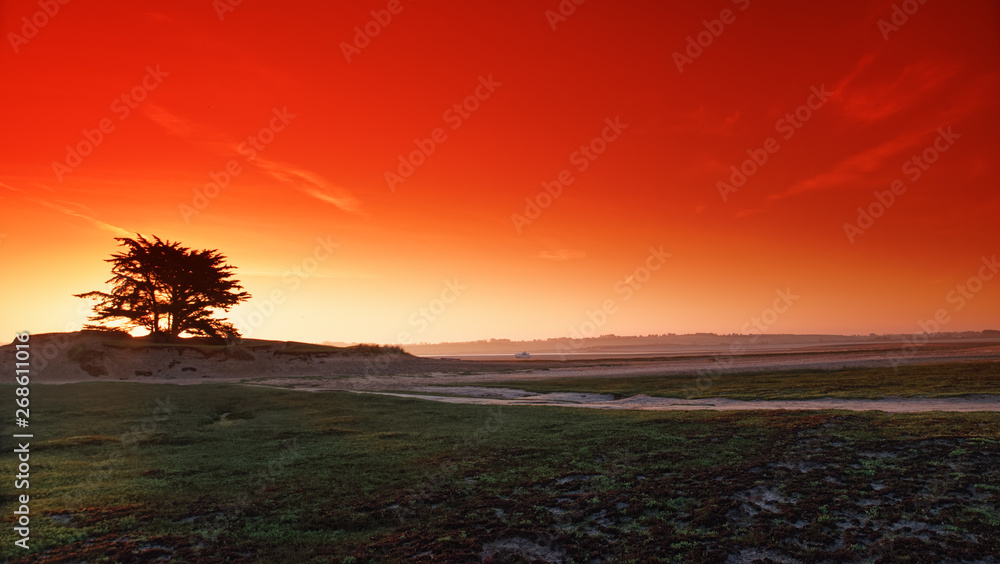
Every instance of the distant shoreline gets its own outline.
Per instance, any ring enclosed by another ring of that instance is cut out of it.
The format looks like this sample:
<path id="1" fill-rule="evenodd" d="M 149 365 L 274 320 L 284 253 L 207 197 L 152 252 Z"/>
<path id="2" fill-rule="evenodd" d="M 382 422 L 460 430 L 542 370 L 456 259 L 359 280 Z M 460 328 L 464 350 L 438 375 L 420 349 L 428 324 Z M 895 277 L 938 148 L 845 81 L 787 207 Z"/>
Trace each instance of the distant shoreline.
<path id="1" fill-rule="evenodd" d="M 833 352 L 846 349 L 856 350 L 861 349 L 881 350 L 906 347 L 916 343 L 923 345 L 940 345 L 1000 343 L 1000 330 L 979 331 L 926 334 L 919 333 L 911 334 L 858 335 L 778 334 L 723 335 L 703 333 L 682 335 L 619 336 L 609 335 L 580 339 L 559 338 L 522 341 L 495 339 L 478 341 L 407 344 L 404 348 L 413 355 L 425 357 L 478 357 L 484 355 L 511 355 L 523 351 L 533 354 L 558 354 L 577 357 L 581 354 L 599 354 L 619 356 L 623 354 L 673 356 L 681 354 L 727 354 L 736 349 L 746 352 L 767 351 L 779 353 L 797 352 L 811 349 L 815 352 Z"/>
<path id="2" fill-rule="evenodd" d="M 531 354 L 531 360 L 598 360 L 608 358 L 619 360 L 687 359 L 708 358 L 722 356 L 745 356 L 849 353 L 854 352 L 884 352 L 903 349 L 911 344 L 904 341 L 885 341 L 876 343 L 854 342 L 811 344 L 773 344 L 745 345 L 741 353 L 732 354 L 729 344 L 684 348 L 679 347 L 655 349 L 632 347 L 627 350 L 606 350 L 611 347 L 593 347 L 572 351 L 558 351 L 542 348 L 536 350 L 524 349 Z M 419 352 L 419 347 L 408 347 L 408 352 L 419 358 L 442 358 L 462 360 L 510 360 L 516 352 L 467 352 L 461 351 Z M 1000 338 L 972 338 L 931 339 L 920 347 L 922 351 L 947 350 L 974 345 L 1000 345 Z"/>

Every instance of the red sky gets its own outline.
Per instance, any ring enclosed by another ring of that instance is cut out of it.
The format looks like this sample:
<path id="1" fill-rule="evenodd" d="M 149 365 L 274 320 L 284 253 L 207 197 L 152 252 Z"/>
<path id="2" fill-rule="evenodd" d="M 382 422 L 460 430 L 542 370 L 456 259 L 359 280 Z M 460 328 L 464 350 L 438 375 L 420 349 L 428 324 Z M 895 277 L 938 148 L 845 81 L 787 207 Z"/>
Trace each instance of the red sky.
<path id="1" fill-rule="evenodd" d="M 117 248 L 113 237 L 138 232 L 224 252 L 255 299 L 233 313 L 248 336 L 277 339 L 400 342 L 567 336 L 594 317 L 597 333 L 737 332 L 774 305 L 778 290 L 799 296 L 763 328 L 768 332 L 911 332 L 944 309 L 943 331 L 1000 327 L 1000 282 L 982 261 L 999 254 L 1000 8 L 990 0 L 903 2 L 894 17 L 893 1 L 797 2 L 616 2 L 588 0 L 559 21 L 560 2 L 244 2 L 223 13 L 213 1 L 87 3 L 38 1 L 7 0 L 0 7 L 3 128 L 0 144 L 0 312 L 0 332 L 78 329 L 86 311 L 71 294 L 99 288 L 109 275 L 104 259 Z M 410 176 L 390 189 L 385 173 L 435 135 Z M 752 153 L 768 158 L 736 191 L 720 186 Z M 397 11 L 367 44 L 344 51 L 377 11 Z M 231 163 L 240 171 L 207 203 L 194 195 Z M 572 180 L 554 200 L 538 194 L 563 172 Z M 642 272 L 652 247 L 670 255 L 655 272 Z M 319 239 L 337 244 L 326 260 L 314 262 Z M 856 230 L 860 206 L 880 215 Z M 253 160 L 246 140 L 264 130 Z M 67 156 L 67 144 L 89 153 L 78 162 Z M 590 160 L 577 151 L 590 144 L 603 152 Z M 528 216 L 526 197 L 547 206 Z M 900 179 L 888 208 L 878 201 Z"/>

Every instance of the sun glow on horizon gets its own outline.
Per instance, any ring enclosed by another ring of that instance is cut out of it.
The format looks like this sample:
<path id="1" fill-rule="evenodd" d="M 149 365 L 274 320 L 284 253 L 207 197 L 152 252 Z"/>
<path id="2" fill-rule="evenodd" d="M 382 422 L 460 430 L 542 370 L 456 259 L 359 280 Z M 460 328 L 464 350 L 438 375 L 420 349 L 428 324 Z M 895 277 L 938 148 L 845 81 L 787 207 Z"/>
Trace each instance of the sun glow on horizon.
<path id="1" fill-rule="evenodd" d="M 1000 316 L 1000 285 L 989 266 L 1000 251 L 997 155 L 1000 151 L 1000 8 L 995 2 L 925 3 L 895 31 L 879 24 L 893 13 L 892 0 L 829 4 L 724 2 L 715 7 L 683 2 L 585 3 L 562 22 L 534 3 L 422 5 L 408 3 L 368 44 L 345 51 L 383 3 L 322 4 L 293 0 L 281 9 L 242 2 L 220 18 L 210 3 L 184 0 L 164 6 L 67 4 L 30 38 L 0 50 L 9 115 L 0 158 L 0 257 L 11 274 L 1 279 L 2 332 L 47 332 L 82 326 L 88 310 L 73 294 L 104 288 L 116 235 L 154 234 L 196 249 L 220 249 L 253 299 L 224 314 L 249 337 L 281 340 L 398 343 L 570 337 L 593 325 L 597 334 L 734 333 L 775 309 L 768 333 L 917 333 L 931 319 L 946 331 L 994 329 Z M 33 0 L 13 0 L 0 6 L 0 32 L 16 34 L 39 8 Z M 779 292 L 801 296 L 777 313 Z M 658 249 L 670 257 L 651 269 Z"/>

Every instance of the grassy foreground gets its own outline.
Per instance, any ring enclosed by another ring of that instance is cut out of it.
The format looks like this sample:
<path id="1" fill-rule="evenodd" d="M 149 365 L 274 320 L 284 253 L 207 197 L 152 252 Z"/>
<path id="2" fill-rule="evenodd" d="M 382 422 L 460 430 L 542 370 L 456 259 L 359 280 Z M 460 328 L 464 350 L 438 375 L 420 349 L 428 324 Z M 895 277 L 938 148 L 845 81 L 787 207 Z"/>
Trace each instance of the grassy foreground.
<path id="1" fill-rule="evenodd" d="M 889 396 L 902 397 L 955 397 L 983 394 L 1000 395 L 1000 362 L 982 362 L 952 363 L 836 370 L 791 370 L 733 374 L 714 371 L 709 364 L 701 375 L 686 374 L 619 378 L 560 378 L 482 383 L 471 382 L 467 385 L 490 387 L 510 387 L 538 393 L 571 392 L 612 394 L 616 399 L 641 394 L 653 396 L 697 399 L 701 398 L 720 397 L 744 400 L 800 400 L 826 398 L 859 399 L 876 399 Z"/>
<path id="2" fill-rule="evenodd" d="M 1000 413 L 910 414 L 823 412 L 635 412 L 543 407 L 494 407 L 442 404 L 410 399 L 340 393 L 318 394 L 226 385 L 173 386 L 120 383 L 90 383 L 58 386 L 32 385 L 31 499 L 31 553 L 12 545 L 13 489 L 3 488 L 0 559 L 15 562 L 394 562 L 726 562 L 728 558 L 817 561 L 906 562 L 983 559 L 1000 552 Z M 7 478 L 17 473 L 12 455 L 6 454 L 0 469 Z M 13 387 L 1 386 L 0 395 L 13 398 Z"/>

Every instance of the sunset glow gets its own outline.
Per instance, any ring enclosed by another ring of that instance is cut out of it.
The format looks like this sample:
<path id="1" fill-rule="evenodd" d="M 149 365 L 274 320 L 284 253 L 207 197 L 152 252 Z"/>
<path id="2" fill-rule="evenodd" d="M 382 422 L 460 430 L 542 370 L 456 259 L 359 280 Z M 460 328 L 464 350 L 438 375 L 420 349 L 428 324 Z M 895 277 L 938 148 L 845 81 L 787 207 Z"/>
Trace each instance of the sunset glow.
<path id="1" fill-rule="evenodd" d="M 253 298 L 229 316 L 247 336 L 282 340 L 402 343 L 569 336 L 589 320 L 603 333 L 903 333 L 1000 329 L 1000 170 L 1000 7 L 993 1 L 708 2 L 410 2 L 197 1 L 108 3 L 12 0 L 0 5 L 2 99 L 5 115 L 0 158 L 1 333 L 79 330 L 91 305 L 71 295 L 103 287 L 116 237 L 143 234 L 222 251 Z M 779 313 L 769 324 L 750 323 L 771 307 Z"/>

